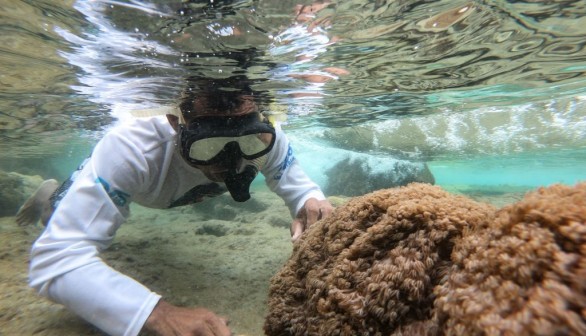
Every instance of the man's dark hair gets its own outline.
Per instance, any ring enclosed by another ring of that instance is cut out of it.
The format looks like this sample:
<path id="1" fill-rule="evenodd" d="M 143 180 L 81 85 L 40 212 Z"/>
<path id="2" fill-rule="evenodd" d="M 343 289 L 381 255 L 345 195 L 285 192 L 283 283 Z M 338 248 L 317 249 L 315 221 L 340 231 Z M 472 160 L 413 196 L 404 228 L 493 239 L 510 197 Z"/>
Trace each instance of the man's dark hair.
<path id="1" fill-rule="evenodd" d="M 242 96 L 252 96 L 259 110 L 263 110 L 263 106 L 268 106 L 273 99 L 269 91 L 260 87 L 266 87 L 267 78 L 258 76 L 258 69 L 267 68 L 273 68 L 275 64 L 265 59 L 264 52 L 254 47 L 247 47 L 240 49 L 219 50 L 211 52 L 187 51 L 182 53 L 188 61 L 182 64 L 190 76 L 185 78 L 186 84 L 179 105 L 181 111 L 186 119 L 195 116 L 217 112 L 225 114 L 235 110 L 242 102 Z M 208 111 L 196 111 L 194 102 L 201 97 L 205 98 Z M 210 69 L 210 64 L 218 64 L 218 70 L 222 69 L 226 77 L 218 78 L 216 74 L 212 74 L 214 69 Z M 254 69 L 252 80 L 248 75 L 250 69 Z"/>
<path id="2" fill-rule="evenodd" d="M 188 84 L 182 95 L 179 107 L 185 117 L 204 114 L 209 111 L 195 111 L 194 101 L 201 97 L 206 98 L 206 106 L 212 111 L 227 112 L 236 109 L 242 102 L 241 97 L 244 95 L 254 95 L 250 80 L 245 76 L 234 76 L 226 78 L 214 78 L 196 77 L 194 76 L 187 79 Z"/>

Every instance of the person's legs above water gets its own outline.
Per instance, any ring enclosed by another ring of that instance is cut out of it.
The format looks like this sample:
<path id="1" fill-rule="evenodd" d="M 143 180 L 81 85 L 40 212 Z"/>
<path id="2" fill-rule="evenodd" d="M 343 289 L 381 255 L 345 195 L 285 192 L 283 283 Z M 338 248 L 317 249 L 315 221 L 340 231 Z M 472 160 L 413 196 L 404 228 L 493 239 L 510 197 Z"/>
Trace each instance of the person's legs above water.
<path id="1" fill-rule="evenodd" d="M 53 179 L 49 179 L 42 182 L 38 188 L 19 209 L 16 215 L 16 221 L 18 225 L 23 226 L 35 224 L 40 218 L 44 226 L 46 226 L 53 212 L 53 208 L 50 201 L 50 197 L 59 186 L 58 182 Z"/>

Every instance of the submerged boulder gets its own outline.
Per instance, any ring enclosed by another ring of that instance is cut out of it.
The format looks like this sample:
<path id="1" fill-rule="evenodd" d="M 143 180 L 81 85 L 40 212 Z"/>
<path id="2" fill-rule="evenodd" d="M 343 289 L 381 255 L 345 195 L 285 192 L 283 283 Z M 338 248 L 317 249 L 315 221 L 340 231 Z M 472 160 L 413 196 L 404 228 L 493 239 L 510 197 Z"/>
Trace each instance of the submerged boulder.
<path id="1" fill-rule="evenodd" d="M 402 186 L 415 182 L 434 184 L 435 179 L 427 164 L 400 160 L 395 160 L 377 161 L 371 158 L 353 157 L 349 157 L 340 161 L 326 171 L 327 180 L 324 188 L 324 192 L 329 195 L 337 195 L 354 196 L 363 195 L 376 190 Z"/>
<path id="2" fill-rule="evenodd" d="M 31 196 L 37 188 L 43 181 L 42 177 L 38 176 L 28 176 L 13 172 L 8 172 L 0 171 L 0 216 L 14 216 L 20 207 L 30 195 Z"/>

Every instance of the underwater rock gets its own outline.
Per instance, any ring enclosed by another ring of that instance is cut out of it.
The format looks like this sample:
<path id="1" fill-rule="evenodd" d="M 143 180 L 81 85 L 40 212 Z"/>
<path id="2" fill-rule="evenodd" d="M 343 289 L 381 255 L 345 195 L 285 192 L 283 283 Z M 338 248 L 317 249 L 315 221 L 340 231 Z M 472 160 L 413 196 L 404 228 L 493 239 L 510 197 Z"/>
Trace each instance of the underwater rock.
<path id="1" fill-rule="evenodd" d="M 375 141 L 375 134 L 371 128 L 360 126 L 353 127 L 330 129 L 324 130 L 324 138 L 330 142 L 336 147 L 341 148 L 345 148 L 359 152 L 365 152 L 374 149 L 373 144 Z"/>
<path id="2" fill-rule="evenodd" d="M 229 221 L 233 220 L 237 215 L 237 209 L 225 204 L 215 204 L 213 208 L 213 217 L 219 219 Z"/>
<path id="3" fill-rule="evenodd" d="M 21 129 L 24 124 L 24 122 L 20 119 L 9 115 L 1 114 L 0 115 L 0 130 L 6 130 Z"/>
<path id="4" fill-rule="evenodd" d="M 202 235 L 210 235 L 214 236 L 219 237 L 225 236 L 229 232 L 229 228 L 221 224 L 215 224 L 205 223 L 200 227 L 195 230 L 195 234 Z"/>
<path id="5" fill-rule="evenodd" d="M 249 227 L 245 226 L 240 226 L 231 230 L 230 229 L 230 233 L 234 235 L 238 235 L 251 236 L 256 234 L 257 232 L 258 231 L 254 228 Z"/>
<path id="6" fill-rule="evenodd" d="M 194 203 L 185 211 L 200 215 L 204 220 L 208 219 L 212 219 L 235 220 L 238 215 L 243 213 L 256 213 L 264 211 L 270 207 L 270 203 L 265 200 L 255 198 L 256 194 L 252 193 L 252 198 L 244 202 L 235 202 L 227 193 L 215 197 L 207 198 L 204 202 Z"/>
<path id="7" fill-rule="evenodd" d="M 289 216 L 289 214 L 284 215 L 274 214 L 270 214 L 264 220 L 274 227 L 290 228 L 291 224 L 291 220 Z"/>
<path id="8" fill-rule="evenodd" d="M 435 183 L 435 178 L 425 163 L 416 163 L 405 161 L 395 161 L 391 164 L 379 162 L 370 162 L 366 159 L 362 158 L 348 158 L 340 161 L 331 168 L 326 171 L 327 181 L 324 187 L 325 193 L 329 195 L 336 195 L 355 196 L 362 195 L 377 190 L 406 185 L 413 182 L 419 182 L 433 184 Z"/>
<path id="9" fill-rule="evenodd" d="M 350 200 L 346 205 L 335 210 L 331 216 L 311 226 L 294 247 L 293 254 L 285 265 L 270 281 L 269 309 L 264 328 L 267 335 L 463 335 L 514 334 L 525 335 L 586 334 L 586 247 L 586 183 L 574 187 L 556 186 L 542 189 L 528 195 L 521 201 L 498 211 L 492 206 L 447 193 L 438 187 L 415 183 L 404 187 L 379 191 Z"/>
<path id="10" fill-rule="evenodd" d="M 437 143 L 432 144 L 427 141 L 428 136 L 415 121 L 408 120 L 405 120 L 392 124 L 385 123 L 384 131 L 381 131 L 375 127 L 371 126 L 356 126 L 331 129 L 324 131 L 321 137 L 324 141 L 331 143 L 334 147 L 341 148 L 364 153 L 370 151 L 383 151 L 395 157 L 407 159 L 414 157 L 421 159 L 433 158 L 437 150 Z"/>
<path id="11" fill-rule="evenodd" d="M 9 172 L 0 171 L 0 216 L 14 216 L 20 207 L 26 200 L 37 188 L 43 182 L 43 178 L 39 176 L 28 176 L 13 172 Z"/>

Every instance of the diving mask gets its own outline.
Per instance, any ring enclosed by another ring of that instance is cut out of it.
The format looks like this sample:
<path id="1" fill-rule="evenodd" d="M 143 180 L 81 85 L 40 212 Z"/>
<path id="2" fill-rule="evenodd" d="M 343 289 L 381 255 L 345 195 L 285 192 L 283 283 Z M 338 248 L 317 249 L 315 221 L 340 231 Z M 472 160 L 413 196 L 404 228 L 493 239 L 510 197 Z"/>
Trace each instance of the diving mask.
<path id="1" fill-rule="evenodd" d="M 240 116 L 218 117 L 197 117 L 188 125 L 179 125 L 179 140 L 181 144 L 181 154 L 189 162 L 196 165 L 209 165 L 226 163 L 226 160 L 233 161 L 235 155 L 248 160 L 253 160 L 267 154 L 272 148 L 275 142 L 275 128 L 259 113 L 253 113 Z"/>

